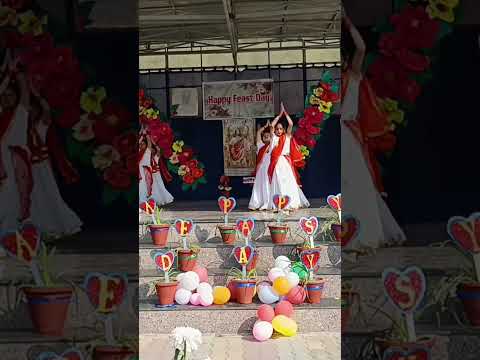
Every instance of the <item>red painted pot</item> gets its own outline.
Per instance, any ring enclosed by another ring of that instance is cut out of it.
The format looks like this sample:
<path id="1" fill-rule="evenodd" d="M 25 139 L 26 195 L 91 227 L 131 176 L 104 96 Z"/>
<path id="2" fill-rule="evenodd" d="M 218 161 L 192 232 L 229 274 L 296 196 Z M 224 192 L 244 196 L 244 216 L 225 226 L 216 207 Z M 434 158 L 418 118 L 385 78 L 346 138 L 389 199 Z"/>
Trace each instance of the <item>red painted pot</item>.
<path id="1" fill-rule="evenodd" d="M 37 332 L 43 335 L 58 336 L 62 336 L 70 302 L 71 302 L 73 292 L 72 288 L 66 287 L 31 287 L 22 289 L 25 295 L 28 303 L 29 310 L 34 327 Z"/>
<path id="2" fill-rule="evenodd" d="M 185 272 L 194 270 L 193 269 L 197 263 L 198 251 L 193 250 L 189 249 L 178 249 L 178 270 Z"/>
<path id="3" fill-rule="evenodd" d="M 422 336 L 415 342 L 406 342 L 395 340 L 390 340 L 377 338 L 374 340 L 376 349 L 381 359 L 388 348 L 398 348 L 404 350 L 405 352 L 409 352 L 414 350 L 420 347 L 425 348 L 432 350 L 435 344 L 435 336 Z"/>
<path id="4" fill-rule="evenodd" d="M 480 283 L 473 283 L 469 284 L 463 284 L 459 286 L 457 291 L 457 295 L 463 304 L 466 315 L 472 326 L 480 326 Z"/>
<path id="5" fill-rule="evenodd" d="M 167 245 L 170 226 L 169 224 L 162 224 L 158 225 L 149 225 L 149 228 L 152 240 L 154 245 L 157 246 L 164 247 Z"/>
<path id="6" fill-rule="evenodd" d="M 136 353 L 126 347 L 109 346 L 99 346 L 95 347 L 93 354 L 93 360 L 129 360 Z"/>
<path id="7" fill-rule="evenodd" d="M 275 224 L 273 225 L 268 225 L 269 228 L 272 241 L 275 244 L 284 244 L 287 240 L 287 236 L 289 228 L 288 225 L 284 224 Z"/>
<path id="8" fill-rule="evenodd" d="M 324 287 L 325 281 L 324 279 L 320 278 L 308 281 L 306 285 L 307 297 L 307 301 L 312 304 L 317 304 L 321 302 Z"/>
<path id="9" fill-rule="evenodd" d="M 220 232 L 222 239 L 223 243 L 226 244 L 231 245 L 235 243 L 237 230 L 235 225 L 227 224 L 223 225 L 219 225 L 218 228 Z"/>
<path id="10" fill-rule="evenodd" d="M 162 283 L 157 283 L 155 284 L 158 300 L 160 305 L 170 305 L 174 304 L 175 299 L 175 295 L 177 287 L 177 281 L 172 281 L 174 282 Z"/>
<path id="11" fill-rule="evenodd" d="M 235 293 L 236 301 L 241 304 L 251 304 L 254 296 L 256 292 L 256 280 L 247 280 L 236 279 L 232 280 L 234 288 Z"/>

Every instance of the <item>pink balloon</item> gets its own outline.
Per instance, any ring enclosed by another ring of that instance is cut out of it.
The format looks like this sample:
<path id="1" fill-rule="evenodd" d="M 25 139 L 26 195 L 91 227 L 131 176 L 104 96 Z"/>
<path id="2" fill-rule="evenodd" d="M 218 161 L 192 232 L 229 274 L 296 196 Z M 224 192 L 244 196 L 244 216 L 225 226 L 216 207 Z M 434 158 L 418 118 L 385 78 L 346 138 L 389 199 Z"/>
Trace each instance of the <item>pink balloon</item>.
<path id="1" fill-rule="evenodd" d="M 193 293 L 190 299 L 190 303 L 195 306 L 200 305 L 201 300 L 200 296 L 201 295 L 197 293 Z"/>
<path id="2" fill-rule="evenodd" d="M 292 318 L 293 314 L 294 314 L 294 310 L 293 306 L 290 302 L 286 301 L 280 301 L 280 302 L 276 304 L 274 311 L 276 316 L 278 315 L 282 315 Z"/>
<path id="3" fill-rule="evenodd" d="M 206 268 L 201 266 L 197 264 L 192 270 L 193 271 L 199 276 L 200 282 L 200 283 L 204 282 L 208 282 L 208 272 Z"/>
<path id="4" fill-rule="evenodd" d="M 207 294 L 200 295 L 200 304 L 203 306 L 209 306 L 213 304 L 213 299 L 214 301 L 213 294 L 209 293 L 205 293 Z"/>
<path id="5" fill-rule="evenodd" d="M 254 338 L 258 341 L 265 341 L 269 339 L 272 336 L 273 332 L 273 327 L 271 323 L 269 322 L 263 321 L 259 321 L 254 325 L 253 330 L 253 334 Z"/>
<path id="6" fill-rule="evenodd" d="M 272 306 L 271 306 L 267 304 L 264 304 L 260 306 L 257 311 L 257 315 L 258 319 L 262 321 L 266 321 L 271 322 L 275 316 L 275 312 Z"/>
<path id="7" fill-rule="evenodd" d="M 304 288 L 300 286 L 296 286 L 291 289 L 287 295 L 287 299 L 291 304 L 298 305 L 304 303 L 304 302 L 306 298 L 306 292 Z"/>

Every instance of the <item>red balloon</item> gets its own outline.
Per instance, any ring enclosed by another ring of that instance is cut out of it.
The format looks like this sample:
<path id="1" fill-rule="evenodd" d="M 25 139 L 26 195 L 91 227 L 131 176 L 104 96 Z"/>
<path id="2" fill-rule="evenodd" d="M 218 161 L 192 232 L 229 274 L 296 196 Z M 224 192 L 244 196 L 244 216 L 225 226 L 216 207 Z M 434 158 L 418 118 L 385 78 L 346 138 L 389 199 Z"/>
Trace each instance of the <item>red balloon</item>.
<path id="1" fill-rule="evenodd" d="M 284 300 L 276 304 L 275 309 L 275 315 L 282 315 L 286 316 L 290 318 L 292 317 L 294 313 L 294 309 L 292 304 L 288 301 Z"/>
<path id="2" fill-rule="evenodd" d="M 208 282 L 208 272 L 206 268 L 198 265 L 198 264 L 191 270 L 194 271 L 199 276 L 200 282 Z"/>
<path id="3" fill-rule="evenodd" d="M 272 306 L 271 306 L 267 304 L 264 304 L 260 306 L 257 311 L 257 316 L 259 320 L 264 321 L 271 322 L 275 316 L 275 312 Z"/>
<path id="4" fill-rule="evenodd" d="M 231 294 L 230 301 L 235 301 L 236 299 L 236 288 L 233 282 L 234 281 L 230 281 L 229 283 L 228 281 L 227 287 L 230 291 Z"/>
<path id="5" fill-rule="evenodd" d="M 298 305 L 304 303 L 304 302 L 306 298 L 306 292 L 304 288 L 300 286 L 296 286 L 291 289 L 287 295 L 287 299 L 291 304 Z"/>

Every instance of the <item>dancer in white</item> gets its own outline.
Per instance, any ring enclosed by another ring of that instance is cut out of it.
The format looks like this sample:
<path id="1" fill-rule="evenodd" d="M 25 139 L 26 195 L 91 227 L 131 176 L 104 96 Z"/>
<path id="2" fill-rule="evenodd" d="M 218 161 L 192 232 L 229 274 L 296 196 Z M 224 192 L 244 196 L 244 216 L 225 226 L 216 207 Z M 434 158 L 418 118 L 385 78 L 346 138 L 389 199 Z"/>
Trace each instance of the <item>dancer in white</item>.
<path id="1" fill-rule="evenodd" d="M 396 222 L 375 186 L 372 168 L 365 150 L 364 139 L 366 135 L 362 133 L 362 127 L 358 124 L 359 94 L 360 85 L 363 80 L 361 72 L 365 51 L 365 45 L 360 34 L 348 18 L 344 15 L 343 24 L 347 29 L 353 43 L 353 57 L 348 52 L 348 46 L 341 46 L 344 51 L 342 55 L 343 68 L 342 75 L 342 89 L 341 131 L 342 151 L 341 157 L 342 165 L 342 215 L 351 215 L 359 221 L 360 229 L 357 237 L 345 246 L 345 250 L 352 250 L 356 252 L 363 252 L 372 250 L 393 242 L 402 242 L 406 239 L 403 231 Z"/>
<path id="2" fill-rule="evenodd" d="M 270 122 L 268 121 L 264 126 L 258 129 L 257 134 L 257 162 L 255 174 L 255 180 L 249 205 L 249 210 L 268 210 L 272 195 L 270 189 L 270 184 L 268 176 L 268 169 L 270 164 L 271 142 L 271 133 Z"/>
<path id="3" fill-rule="evenodd" d="M 278 195 L 289 196 L 290 201 L 285 210 L 293 210 L 310 206 L 300 186 L 300 178 L 297 169 L 297 164 L 304 159 L 295 140 L 292 135 L 293 129 L 293 122 L 282 103 L 281 108 L 281 113 L 272 121 L 272 130 L 271 159 L 268 171 L 270 186 L 271 197 L 269 205 L 269 209 L 275 209 L 273 201 L 273 196 Z M 288 127 L 286 131 L 284 125 L 280 122 L 280 118 L 285 115 L 288 122 Z"/>
<path id="4" fill-rule="evenodd" d="M 142 203 L 152 198 L 154 199 L 157 205 L 164 205 L 173 202 L 173 196 L 166 190 L 162 177 L 162 172 L 159 163 L 160 159 L 156 150 L 148 134 L 142 134 L 140 141 L 139 179 L 139 202 Z"/>

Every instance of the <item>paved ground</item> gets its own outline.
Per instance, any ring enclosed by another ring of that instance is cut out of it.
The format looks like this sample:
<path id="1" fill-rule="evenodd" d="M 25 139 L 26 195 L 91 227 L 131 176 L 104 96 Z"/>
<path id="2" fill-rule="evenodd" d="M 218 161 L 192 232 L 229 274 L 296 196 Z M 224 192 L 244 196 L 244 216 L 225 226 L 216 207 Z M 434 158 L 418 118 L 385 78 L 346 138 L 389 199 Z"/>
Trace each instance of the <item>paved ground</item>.
<path id="1" fill-rule="evenodd" d="M 261 343 L 257 342 L 251 337 L 238 335 L 217 337 L 203 334 L 203 343 L 198 351 L 192 356 L 191 360 L 251 360 L 255 359 L 268 360 L 336 360 L 340 359 L 341 350 L 340 333 L 323 332 L 314 334 L 301 334 L 291 338 L 280 337 Z M 141 335 L 140 342 L 140 360 L 172 359 L 174 350 L 171 338 L 167 335 Z"/>

